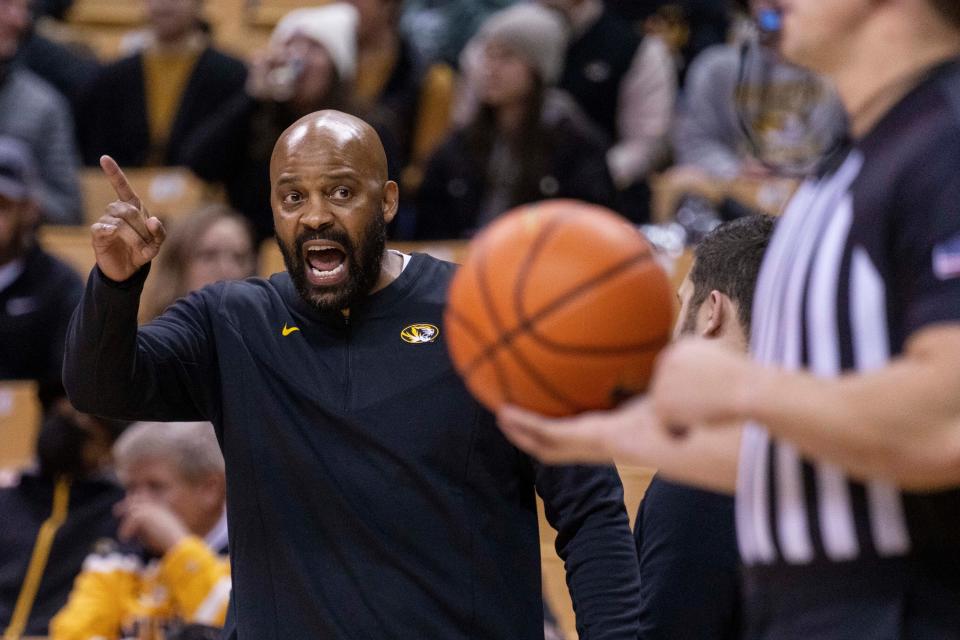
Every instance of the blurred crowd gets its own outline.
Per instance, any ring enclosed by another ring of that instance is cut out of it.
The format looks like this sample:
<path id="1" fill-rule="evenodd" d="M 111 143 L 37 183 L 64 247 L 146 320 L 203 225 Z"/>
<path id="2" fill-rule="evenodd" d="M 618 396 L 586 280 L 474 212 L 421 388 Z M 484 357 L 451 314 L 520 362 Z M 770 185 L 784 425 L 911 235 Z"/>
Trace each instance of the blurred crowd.
<path id="1" fill-rule="evenodd" d="M 200 638 L 225 622 L 230 585 L 223 511 L 223 466 L 211 424 L 128 425 L 78 413 L 65 401 L 60 380 L 64 332 L 83 285 L 74 270 L 42 249 L 36 238 L 42 225 L 81 225 L 101 215 L 84 211 L 80 173 L 108 153 L 123 167 L 184 167 L 220 190 L 223 198 L 175 220 L 147 285 L 140 321 L 150 322 L 176 299 L 208 283 L 256 274 L 258 246 L 273 235 L 269 180 L 270 156 L 278 134 L 303 115 L 328 107 L 359 115 L 376 127 L 387 151 L 391 175 L 401 186 L 401 210 L 388 232 L 394 240 L 463 239 L 517 205 L 553 198 L 574 198 L 610 207 L 637 224 L 672 224 L 689 241 L 722 220 L 777 206 L 780 200 L 764 197 L 766 186 L 800 178 L 845 134 L 844 115 L 829 86 L 784 62 L 762 44 L 777 31 L 763 20 L 765 1 L 673 0 L 355 0 L 294 9 L 277 22 L 265 50 L 224 51 L 206 18 L 204 0 L 143 0 L 147 24 L 124 37 L 122 58 L 99 60 L 90 49 L 52 37 L 69 12 L 69 0 L 0 0 L 0 379 L 36 380 L 43 417 L 36 444 L 37 464 L 0 487 L 0 628 L 8 638 L 30 633 L 68 639 L 150 633 L 146 626 L 162 619 L 167 637 Z"/>

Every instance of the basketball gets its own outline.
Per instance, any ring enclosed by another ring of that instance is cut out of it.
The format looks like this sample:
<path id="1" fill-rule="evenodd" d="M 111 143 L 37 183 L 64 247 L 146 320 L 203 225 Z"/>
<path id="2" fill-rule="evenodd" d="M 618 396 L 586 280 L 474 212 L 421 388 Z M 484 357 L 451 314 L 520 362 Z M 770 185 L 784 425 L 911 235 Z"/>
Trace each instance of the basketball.
<path id="1" fill-rule="evenodd" d="M 670 339 L 674 297 L 668 277 L 655 260 L 651 246 L 634 226 L 618 215 L 601 207 L 570 200 L 555 200 L 519 207 L 499 218 L 472 241 L 463 264 L 451 284 L 444 318 L 446 339 L 453 363 L 474 397 L 494 412 L 505 402 L 551 416 L 560 416 L 608 408 L 646 388 L 657 353 Z"/>

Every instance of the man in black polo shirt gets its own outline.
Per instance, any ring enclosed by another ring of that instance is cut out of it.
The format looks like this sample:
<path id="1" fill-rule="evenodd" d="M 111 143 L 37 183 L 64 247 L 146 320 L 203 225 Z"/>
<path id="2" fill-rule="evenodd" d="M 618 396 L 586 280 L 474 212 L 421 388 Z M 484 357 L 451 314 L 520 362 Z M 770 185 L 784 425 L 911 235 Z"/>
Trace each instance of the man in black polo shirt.
<path id="1" fill-rule="evenodd" d="M 37 381 L 40 401 L 45 408 L 64 394 L 60 376 L 63 357 L 63 346 L 68 323 L 82 292 L 82 283 L 72 268 L 44 251 L 37 242 L 36 233 L 40 218 L 39 200 L 41 187 L 39 175 L 33 155 L 26 144 L 12 137 L 0 136 L 0 380 L 28 379 Z"/>
<path id="2" fill-rule="evenodd" d="M 157 420 L 211 420 L 215 426 L 226 464 L 234 606 L 227 619 L 239 638 L 393 638 L 542 640 L 543 622 L 535 489 L 543 496 L 547 517 L 556 528 L 582 638 L 636 638 L 638 571 L 618 478 L 613 468 L 547 467 L 534 463 L 502 438 L 491 415 L 472 399 L 454 371 L 442 341 L 442 310 L 453 265 L 419 254 L 411 256 L 384 250 L 384 229 L 397 211 L 397 184 L 387 180 L 385 153 L 372 127 L 354 117 L 325 110 L 299 120 L 279 138 L 271 163 L 272 207 L 287 272 L 265 279 L 215 284 L 190 295 L 153 322 L 137 330 L 137 305 L 148 265 L 164 241 L 162 224 L 146 214 L 114 161 L 104 156 L 101 164 L 120 198 L 92 228 L 97 263 L 69 332 L 63 380 L 73 402 L 88 411 Z"/>
<path id="3" fill-rule="evenodd" d="M 960 490 L 960 307 L 960 5 L 954 0 L 849 1 L 781 0 L 784 27 L 780 45 L 784 57 L 828 76 L 836 85 L 850 117 L 854 143 L 799 189 L 787 209 L 764 260 L 755 297 L 750 360 L 701 341 L 684 340 L 662 355 L 650 394 L 657 418 L 678 433 L 721 435 L 720 425 L 746 422 L 737 483 L 737 535 L 745 572 L 747 639 L 960 639 Z"/>

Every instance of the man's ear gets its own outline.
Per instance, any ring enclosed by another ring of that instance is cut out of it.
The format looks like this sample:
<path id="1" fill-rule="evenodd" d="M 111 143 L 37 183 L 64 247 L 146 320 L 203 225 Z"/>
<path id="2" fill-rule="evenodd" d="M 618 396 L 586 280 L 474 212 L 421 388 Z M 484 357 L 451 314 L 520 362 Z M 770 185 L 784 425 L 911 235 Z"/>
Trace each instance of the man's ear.
<path id="1" fill-rule="evenodd" d="M 383 197 L 381 205 L 385 223 L 389 224 L 395 217 L 398 209 L 399 199 L 399 187 L 395 181 L 389 180 L 384 184 L 383 193 Z"/>
<path id="2" fill-rule="evenodd" d="M 705 302 L 708 308 L 708 315 L 707 322 L 701 333 L 702 337 L 707 338 L 715 338 L 722 335 L 725 324 L 728 320 L 729 309 L 727 303 L 729 299 L 726 295 L 716 290 L 712 290 L 709 294 Z"/>

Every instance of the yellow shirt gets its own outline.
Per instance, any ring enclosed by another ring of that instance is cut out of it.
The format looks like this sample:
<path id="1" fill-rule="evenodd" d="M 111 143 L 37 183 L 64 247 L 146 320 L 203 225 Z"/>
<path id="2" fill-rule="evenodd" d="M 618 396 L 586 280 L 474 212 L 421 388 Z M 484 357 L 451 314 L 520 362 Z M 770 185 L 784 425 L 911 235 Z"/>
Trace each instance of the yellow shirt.
<path id="1" fill-rule="evenodd" d="M 201 52 L 189 46 L 185 51 L 167 51 L 149 50 L 144 52 L 143 61 L 147 120 L 152 150 L 150 164 L 162 162 L 162 155 L 179 109 L 185 89 Z"/>
<path id="2" fill-rule="evenodd" d="M 65 606 L 51 621 L 49 637 L 53 640 L 88 640 L 93 637 L 114 640 L 124 636 L 123 630 L 133 630 L 144 625 L 162 626 L 174 620 L 220 627 L 224 624 L 231 588 L 229 560 L 212 552 L 201 539 L 190 536 L 170 550 L 162 559 L 144 565 L 138 556 L 117 553 L 97 554 L 88 557 Z"/>

